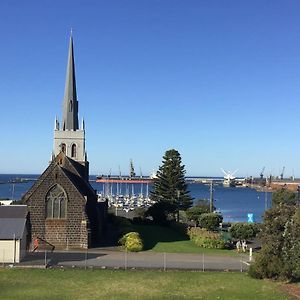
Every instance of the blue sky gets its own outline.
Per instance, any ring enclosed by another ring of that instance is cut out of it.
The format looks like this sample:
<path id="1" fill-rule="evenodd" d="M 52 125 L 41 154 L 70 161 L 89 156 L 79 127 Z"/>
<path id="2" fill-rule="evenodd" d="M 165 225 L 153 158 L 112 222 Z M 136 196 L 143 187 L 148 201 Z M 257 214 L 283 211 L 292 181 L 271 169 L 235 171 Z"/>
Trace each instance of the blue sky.
<path id="1" fill-rule="evenodd" d="M 266 165 L 266 172 L 278 175 L 284 165 L 288 176 L 295 175 L 300 176 L 299 141 L 300 65 L 300 2 L 296 0 L 277 1 L 273 0 L 231 1 L 124 0 L 116 1 L 4 1 L 0 1 L 0 89 L 1 119 L 0 173 L 41 173 L 47 165 L 53 148 L 53 128 L 55 115 L 61 116 L 61 107 L 63 98 L 70 27 L 74 28 L 74 41 L 79 113 L 85 118 L 88 156 L 92 174 L 118 172 L 119 164 L 123 173 L 128 171 L 130 157 L 134 161 L 137 171 L 141 167 L 144 174 L 148 174 L 159 166 L 165 151 L 174 147 L 180 152 L 188 175 L 221 175 L 220 167 L 231 170 L 239 169 L 237 176 L 258 175 L 262 167 Z"/>

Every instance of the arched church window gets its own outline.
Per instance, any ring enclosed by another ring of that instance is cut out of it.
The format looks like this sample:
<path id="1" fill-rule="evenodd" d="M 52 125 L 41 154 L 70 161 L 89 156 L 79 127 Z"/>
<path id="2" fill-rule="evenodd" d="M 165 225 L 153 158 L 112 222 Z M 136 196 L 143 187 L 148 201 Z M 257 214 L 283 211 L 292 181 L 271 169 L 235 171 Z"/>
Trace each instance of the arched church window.
<path id="1" fill-rule="evenodd" d="M 66 218 L 67 206 L 67 197 L 65 192 L 61 186 L 57 185 L 53 186 L 48 192 L 46 196 L 46 208 L 45 212 L 46 214 L 46 218 L 55 219 L 61 219 Z"/>
<path id="2" fill-rule="evenodd" d="M 63 143 L 61 145 L 61 151 L 66 154 L 66 145 L 67 144 Z"/>
<path id="3" fill-rule="evenodd" d="M 76 150 L 76 146 L 74 143 L 71 148 L 71 157 L 76 157 L 76 153 L 77 155 L 76 151 L 77 149 Z"/>

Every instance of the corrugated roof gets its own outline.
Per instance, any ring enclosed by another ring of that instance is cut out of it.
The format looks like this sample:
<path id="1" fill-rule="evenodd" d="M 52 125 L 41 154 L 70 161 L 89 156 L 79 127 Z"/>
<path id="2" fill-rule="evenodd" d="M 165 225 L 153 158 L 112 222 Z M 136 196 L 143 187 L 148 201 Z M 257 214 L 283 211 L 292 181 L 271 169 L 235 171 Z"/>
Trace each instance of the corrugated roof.
<path id="1" fill-rule="evenodd" d="M 18 239 L 22 238 L 25 229 L 26 219 L 24 218 L 0 218 L 0 240 L 7 239 Z"/>
<path id="2" fill-rule="evenodd" d="M 0 206 L 0 219 L 5 218 L 21 218 L 25 219 L 27 215 L 27 206 L 25 205 L 9 205 L 7 206 Z"/>

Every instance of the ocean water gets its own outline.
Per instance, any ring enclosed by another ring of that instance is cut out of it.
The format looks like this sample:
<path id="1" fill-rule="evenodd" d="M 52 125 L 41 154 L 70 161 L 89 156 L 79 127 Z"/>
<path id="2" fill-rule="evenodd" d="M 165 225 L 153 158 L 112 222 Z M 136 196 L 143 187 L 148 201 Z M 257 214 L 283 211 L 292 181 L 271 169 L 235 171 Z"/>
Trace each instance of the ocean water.
<path id="1" fill-rule="evenodd" d="M 225 222 L 236 222 L 240 221 L 245 222 L 248 220 L 248 214 L 253 214 L 254 220 L 256 222 L 261 222 L 265 208 L 270 208 L 272 194 L 270 193 L 260 192 L 250 188 L 238 187 L 224 187 L 221 185 L 214 185 L 214 204 L 217 210 L 221 212 Z M 25 174 L 27 175 L 13 174 L 8 175 L 4 174 L 0 174 L 0 198 L 7 198 L 15 200 L 19 200 L 26 193 L 29 188 L 33 185 L 34 181 L 18 183 L 7 182 L 17 178 L 22 179 L 37 179 L 39 175 Z M 145 184 L 136 184 L 130 185 L 126 184 L 118 185 L 115 184 L 111 185 L 95 182 L 95 176 L 91 176 L 91 185 L 100 193 L 109 193 L 116 194 L 118 188 L 120 194 L 140 194 L 141 192 L 145 195 L 147 192 L 147 188 Z M 208 185 L 200 184 L 189 184 L 188 189 L 195 200 L 200 199 L 209 199 L 210 195 L 210 188 Z M 151 184 L 148 187 L 148 192 L 151 192 Z"/>

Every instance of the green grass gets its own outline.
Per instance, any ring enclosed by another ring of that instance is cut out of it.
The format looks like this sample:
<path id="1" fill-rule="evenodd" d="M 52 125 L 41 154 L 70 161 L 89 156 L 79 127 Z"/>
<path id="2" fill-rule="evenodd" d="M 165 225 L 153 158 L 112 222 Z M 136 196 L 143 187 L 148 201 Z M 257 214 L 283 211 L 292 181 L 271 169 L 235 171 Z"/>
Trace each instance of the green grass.
<path id="1" fill-rule="evenodd" d="M 144 250 L 152 251 L 156 252 L 177 253 L 202 253 L 224 255 L 230 255 L 234 256 L 237 255 L 235 251 L 231 250 L 209 249 L 197 247 L 193 242 L 189 240 L 188 236 L 176 231 L 172 228 L 154 225 L 134 225 L 134 230 L 140 233 L 143 240 L 144 246 Z"/>
<path id="2" fill-rule="evenodd" d="M 197 299 L 256 299 L 254 300 L 266 299 L 270 300 L 289 299 L 283 292 L 279 290 L 279 285 L 273 282 L 251 279 L 246 274 L 238 273 L 209 273 L 178 271 L 123 271 L 101 270 L 60 270 L 12 269 L 0 269 L 0 299 L 20 299 L 25 300 L 46 299 L 72 299 L 76 300 L 83 299 Z"/>

